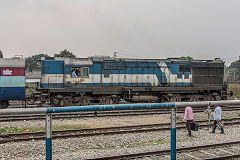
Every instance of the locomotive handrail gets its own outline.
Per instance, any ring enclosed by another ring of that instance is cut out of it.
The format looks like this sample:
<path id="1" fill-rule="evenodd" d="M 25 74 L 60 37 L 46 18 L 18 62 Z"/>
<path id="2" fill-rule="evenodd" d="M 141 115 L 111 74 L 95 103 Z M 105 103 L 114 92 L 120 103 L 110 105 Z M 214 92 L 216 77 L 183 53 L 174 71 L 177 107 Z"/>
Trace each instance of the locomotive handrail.
<path id="1" fill-rule="evenodd" d="M 54 113 L 67 112 L 90 111 L 94 111 L 113 110 L 136 109 L 142 109 L 159 108 L 168 107 L 166 108 L 171 108 L 171 159 L 174 160 L 176 159 L 176 108 L 178 107 L 191 106 L 204 106 L 225 105 L 235 105 L 240 104 L 240 100 L 223 100 L 221 101 L 210 101 L 188 102 L 180 102 L 158 103 L 154 103 L 132 104 L 127 104 L 105 105 L 97 105 L 81 106 L 59 107 L 38 108 L 20 109 L 8 109 L 0 110 L 0 114 L 2 115 L 21 114 L 27 114 L 42 113 L 46 114 L 46 121 L 45 125 L 46 129 L 46 159 L 48 160 L 52 159 L 52 114 Z"/>
<path id="2" fill-rule="evenodd" d="M 165 107 L 172 108 L 175 106 L 174 102 L 170 102 L 172 103 L 151 103 L 133 104 L 121 104 L 103 105 L 95 105 L 81 106 L 63 107 L 51 107 L 47 108 L 47 113 L 51 113 L 68 112 L 87 111 L 95 111 L 112 110 L 121 110 L 138 109 L 147 109 L 160 108 Z"/>

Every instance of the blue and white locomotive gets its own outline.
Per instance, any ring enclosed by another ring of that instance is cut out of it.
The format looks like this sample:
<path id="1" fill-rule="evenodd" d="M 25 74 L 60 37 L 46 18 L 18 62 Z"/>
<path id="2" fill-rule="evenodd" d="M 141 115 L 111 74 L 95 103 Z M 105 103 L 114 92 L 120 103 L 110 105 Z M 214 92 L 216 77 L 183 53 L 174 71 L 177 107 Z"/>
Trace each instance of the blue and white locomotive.
<path id="1" fill-rule="evenodd" d="M 49 101 L 55 106 L 85 105 L 96 104 L 108 104 L 124 102 L 157 102 L 180 101 L 214 100 L 226 99 L 226 89 L 223 84 L 224 70 L 224 62 L 220 60 L 181 60 L 177 58 L 159 59 L 135 59 L 123 58 L 101 57 L 78 58 L 54 57 L 42 59 L 42 71 L 40 87 L 42 102 Z"/>

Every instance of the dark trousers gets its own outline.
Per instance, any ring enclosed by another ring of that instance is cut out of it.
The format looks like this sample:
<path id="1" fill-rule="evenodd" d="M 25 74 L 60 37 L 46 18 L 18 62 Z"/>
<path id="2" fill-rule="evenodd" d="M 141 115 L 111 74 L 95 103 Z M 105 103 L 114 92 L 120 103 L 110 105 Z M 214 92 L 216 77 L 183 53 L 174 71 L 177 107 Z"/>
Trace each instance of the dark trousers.
<path id="1" fill-rule="evenodd" d="M 186 126 L 188 131 L 188 135 L 191 136 L 191 124 L 193 120 L 187 120 L 187 122 Z"/>
<path id="2" fill-rule="evenodd" d="M 215 133 L 217 122 L 215 119 L 213 125 L 212 133 Z M 221 131 L 221 133 L 224 133 L 224 130 L 222 126 Z"/>

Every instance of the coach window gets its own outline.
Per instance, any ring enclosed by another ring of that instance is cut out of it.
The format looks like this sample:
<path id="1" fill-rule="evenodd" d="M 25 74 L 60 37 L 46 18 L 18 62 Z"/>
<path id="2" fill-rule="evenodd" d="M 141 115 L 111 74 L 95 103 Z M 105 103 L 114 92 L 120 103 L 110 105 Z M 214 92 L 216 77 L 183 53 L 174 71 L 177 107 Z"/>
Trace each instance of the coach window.
<path id="1" fill-rule="evenodd" d="M 83 67 L 82 70 L 82 77 L 89 77 L 89 68 L 87 67 Z"/>

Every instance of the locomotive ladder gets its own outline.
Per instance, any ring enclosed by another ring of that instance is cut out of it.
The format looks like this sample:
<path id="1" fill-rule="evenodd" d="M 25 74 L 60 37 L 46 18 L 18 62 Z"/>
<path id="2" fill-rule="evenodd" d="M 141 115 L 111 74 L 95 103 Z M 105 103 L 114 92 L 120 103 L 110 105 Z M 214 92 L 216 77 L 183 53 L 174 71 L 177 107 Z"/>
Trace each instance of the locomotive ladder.
<path id="1" fill-rule="evenodd" d="M 50 106 L 50 89 L 49 88 L 45 90 L 41 90 L 41 105 L 42 107 L 44 103 L 49 105 L 47 106 Z"/>

